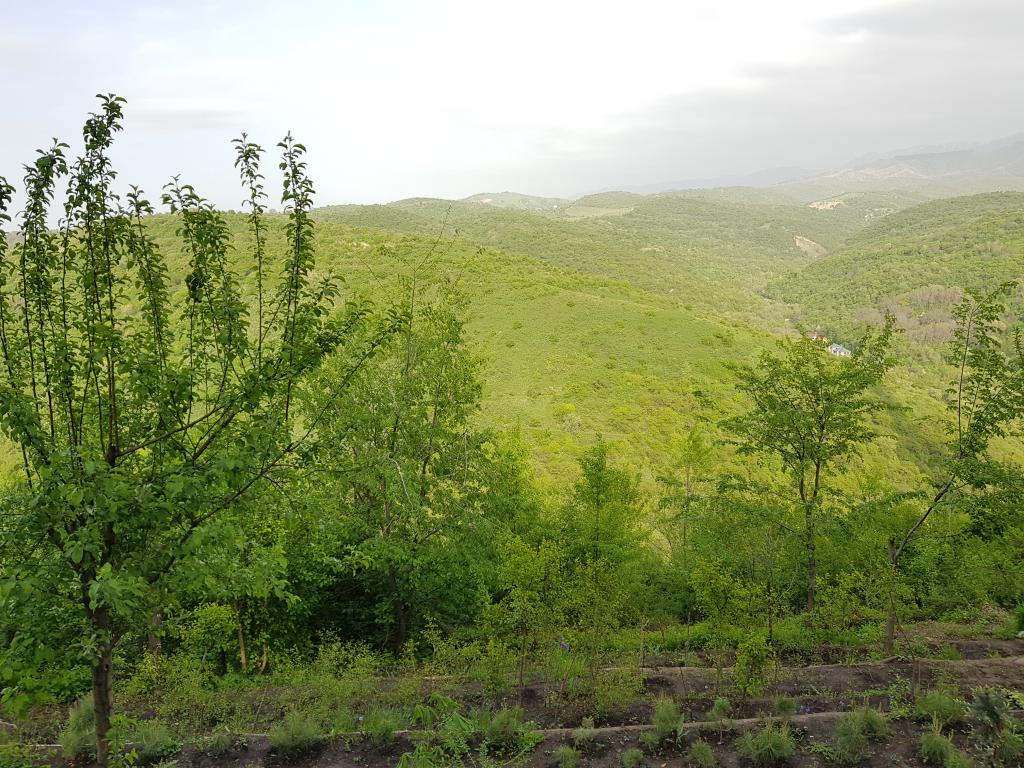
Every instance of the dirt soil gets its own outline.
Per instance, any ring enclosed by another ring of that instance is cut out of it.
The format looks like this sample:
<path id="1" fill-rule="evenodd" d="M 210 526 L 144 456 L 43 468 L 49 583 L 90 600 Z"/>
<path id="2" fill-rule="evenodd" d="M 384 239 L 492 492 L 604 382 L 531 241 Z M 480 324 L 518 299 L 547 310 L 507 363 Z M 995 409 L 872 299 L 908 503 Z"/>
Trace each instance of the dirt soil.
<path id="1" fill-rule="evenodd" d="M 818 750 L 832 740 L 837 719 L 845 712 L 866 704 L 888 712 L 894 694 L 941 685 L 954 688 L 967 698 L 975 687 L 994 686 L 1024 692 L 1024 640 L 975 640 L 953 642 L 962 659 L 892 659 L 846 664 L 835 663 L 777 667 L 772 684 L 762 695 L 741 700 L 730 688 L 728 670 L 666 665 L 646 668 L 642 700 L 600 722 L 595 742 L 586 749 L 581 765 L 608 768 L 621 765 L 621 752 L 637 746 L 639 734 L 648 729 L 654 700 L 665 696 L 675 700 L 686 718 L 686 743 L 702 738 L 712 745 L 719 766 L 744 766 L 733 744 L 742 732 L 761 726 L 773 710 L 773 697 L 793 697 L 800 711 L 790 722 L 799 747 L 788 766 L 832 766 Z M 192 768 L 238 768 L 249 765 L 307 768 L 384 768 L 397 765 L 402 754 L 414 748 L 412 735 L 401 731 L 391 745 L 382 749 L 358 738 L 342 739 L 286 760 L 272 754 L 265 736 L 252 736 L 238 752 L 214 759 L 187 746 L 177 758 L 177 765 Z M 529 755 L 508 765 L 555 768 L 554 749 L 572 742 L 572 732 L 580 720 L 547 706 L 549 687 L 541 684 L 527 688 L 521 702 L 526 715 L 543 729 L 544 741 Z M 874 768 L 923 765 L 918 754 L 918 740 L 927 725 L 906 719 L 891 721 L 891 739 L 870 747 L 859 765 Z M 647 768 L 668 768 L 687 765 L 684 748 L 671 745 L 644 757 Z M 716 697 L 724 695 L 732 701 L 729 730 L 720 735 L 716 724 L 707 721 L 707 713 Z M 950 734 L 957 746 L 978 757 L 979 746 L 966 727 Z M 54 768 L 70 768 L 54 757 Z M 473 705 L 474 693 L 467 691 L 467 704 Z M 471 756 L 464 765 L 479 765 Z M 507 704 L 520 704 L 518 696 Z"/>

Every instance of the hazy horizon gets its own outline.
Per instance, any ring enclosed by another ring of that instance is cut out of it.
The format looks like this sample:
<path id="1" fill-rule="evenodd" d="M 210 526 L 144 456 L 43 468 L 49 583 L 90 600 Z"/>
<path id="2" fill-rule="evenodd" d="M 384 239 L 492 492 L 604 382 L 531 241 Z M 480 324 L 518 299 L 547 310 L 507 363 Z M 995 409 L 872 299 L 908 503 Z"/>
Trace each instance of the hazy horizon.
<path id="1" fill-rule="evenodd" d="M 396 0 L 378 4 L 311 2 L 291 4 L 186 1 L 177 4 L 106 2 L 87 9 L 66 1 L 9 8 L 0 35 L 1 71 L 8 86 L 8 113 L 0 128 L 0 174 L 17 180 L 21 167 L 54 133 L 77 149 L 80 124 L 100 91 L 126 96 L 126 128 L 113 153 L 123 183 L 138 183 L 155 200 L 163 183 L 176 172 L 222 208 L 239 205 L 229 141 L 244 130 L 270 151 L 288 129 L 307 145 L 319 203 L 380 203 L 413 196 L 460 198 L 476 193 L 506 191 L 570 198 L 601 190 L 654 188 L 783 168 L 825 169 L 843 166 L 858 157 L 910 148 L 978 143 L 1017 134 L 1024 128 L 1023 61 L 1015 52 L 1024 6 L 1006 1 L 845 0 L 827 5 L 797 0 L 768 5 L 742 0 L 677 4 L 641 0 L 623 14 L 615 6 L 580 2 L 484 5 L 452 0 L 426 5 Z"/>

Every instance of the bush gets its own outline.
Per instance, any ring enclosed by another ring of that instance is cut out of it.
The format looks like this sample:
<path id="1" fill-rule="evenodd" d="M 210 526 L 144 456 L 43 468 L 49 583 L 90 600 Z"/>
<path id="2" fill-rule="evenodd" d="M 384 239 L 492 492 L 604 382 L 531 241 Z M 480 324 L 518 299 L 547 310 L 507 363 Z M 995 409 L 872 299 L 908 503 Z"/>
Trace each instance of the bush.
<path id="1" fill-rule="evenodd" d="M 863 707 L 841 716 L 837 724 L 835 742 L 833 750 L 834 756 L 837 761 L 848 764 L 858 762 L 869 741 L 881 741 L 888 736 L 888 728 L 884 716 L 879 712 L 869 707 Z"/>
<path id="2" fill-rule="evenodd" d="M 833 748 L 834 757 L 839 763 L 852 764 L 859 761 L 868 742 L 868 738 L 856 717 L 853 713 L 847 713 L 840 717 L 836 727 L 835 742 Z"/>
<path id="3" fill-rule="evenodd" d="M 930 765 L 941 766 L 946 766 L 951 757 L 957 751 L 949 739 L 939 733 L 929 731 L 923 734 L 920 739 L 920 754 L 924 762 Z"/>
<path id="4" fill-rule="evenodd" d="M 931 691 L 923 694 L 918 697 L 915 704 L 915 713 L 918 717 L 931 720 L 938 730 L 948 725 L 962 722 L 965 714 L 965 708 L 963 703 L 947 693 L 940 691 Z"/>
<path id="5" fill-rule="evenodd" d="M 773 708 L 776 714 L 785 721 L 789 721 L 798 711 L 798 703 L 794 698 L 785 696 L 780 696 L 773 699 Z"/>
<path id="6" fill-rule="evenodd" d="M 770 670 L 775 660 L 774 654 L 764 638 L 759 636 L 752 636 L 743 641 L 737 649 L 736 659 L 733 669 L 733 683 L 740 695 L 744 697 L 760 695 L 770 684 Z"/>
<path id="7" fill-rule="evenodd" d="M 64 756 L 69 759 L 83 760 L 90 760 L 95 754 L 95 745 L 96 739 L 95 716 L 91 696 L 87 695 L 77 700 L 69 710 L 68 719 L 58 738 Z"/>
<path id="8" fill-rule="evenodd" d="M 385 747 L 391 744 L 395 737 L 395 731 L 401 728 L 402 720 L 394 710 L 383 708 L 377 708 L 367 713 L 364 718 L 361 730 L 363 734 L 374 746 Z"/>
<path id="9" fill-rule="evenodd" d="M 662 741 L 671 736 L 675 736 L 677 739 L 681 736 L 684 719 L 676 702 L 670 699 L 659 699 L 655 704 L 651 722 L 657 741 Z"/>
<path id="10" fill-rule="evenodd" d="M 656 752 L 661 743 L 661 740 L 654 731 L 643 731 L 638 738 L 640 745 L 650 753 Z"/>
<path id="11" fill-rule="evenodd" d="M 553 754 L 558 768 L 577 768 L 581 760 L 581 753 L 576 749 L 567 745 L 562 745 L 554 750 Z"/>
<path id="12" fill-rule="evenodd" d="M 851 714 L 857 723 L 862 732 L 872 741 L 881 741 L 887 738 L 889 734 L 888 727 L 885 717 L 881 712 L 870 707 L 864 706 L 853 711 Z"/>
<path id="13" fill-rule="evenodd" d="M 770 723 L 760 730 L 745 733 L 739 740 L 737 744 L 738 751 L 756 765 L 774 765 L 786 761 L 794 754 L 796 747 L 795 742 L 787 725 L 776 726 Z"/>
<path id="14" fill-rule="evenodd" d="M 707 714 L 707 719 L 712 722 L 716 723 L 719 733 L 720 740 L 728 725 L 728 716 L 731 709 L 731 703 L 726 698 L 716 698 Z"/>
<path id="15" fill-rule="evenodd" d="M 700 768 L 714 768 L 716 761 L 712 747 L 706 742 L 702 740 L 697 740 L 691 746 L 688 753 L 688 761 Z"/>
<path id="16" fill-rule="evenodd" d="M 1017 606 L 1015 614 L 1016 622 L 1016 630 L 1020 632 L 1024 631 L 1024 603 Z"/>
<path id="17" fill-rule="evenodd" d="M 272 751 L 276 754 L 283 756 L 295 756 L 318 746 L 322 741 L 322 737 L 316 726 L 311 720 L 301 713 L 293 711 L 287 714 L 283 720 L 271 727 L 268 733 L 269 744 Z"/>
<path id="18" fill-rule="evenodd" d="M 642 765 L 644 760 L 644 753 L 638 748 L 631 748 L 621 753 L 620 759 L 623 768 L 638 768 L 638 766 Z"/>
<path id="19" fill-rule="evenodd" d="M 490 750 L 503 755 L 516 754 L 531 749 L 543 738 L 534 729 L 534 724 L 523 721 L 521 709 L 502 709 L 492 713 L 485 712 L 481 714 L 480 730 L 482 734 L 484 750 Z"/>
<path id="20" fill-rule="evenodd" d="M 1010 717 L 1010 704 L 1008 698 L 1003 691 L 995 688 L 980 688 L 975 690 L 973 698 L 969 705 L 970 712 L 981 722 L 990 734 L 1002 730 L 1008 722 Z"/>
<path id="21" fill-rule="evenodd" d="M 158 762 L 179 752 L 181 747 L 180 743 L 173 738 L 167 726 L 162 721 L 150 719 L 140 722 L 134 730 L 133 739 L 137 755 L 142 762 L 151 763 Z"/>
<path id="22" fill-rule="evenodd" d="M 1012 730 L 1007 728 L 995 733 L 993 748 L 993 754 L 997 761 L 1003 765 L 1019 765 L 1024 764 L 1024 737 Z"/>

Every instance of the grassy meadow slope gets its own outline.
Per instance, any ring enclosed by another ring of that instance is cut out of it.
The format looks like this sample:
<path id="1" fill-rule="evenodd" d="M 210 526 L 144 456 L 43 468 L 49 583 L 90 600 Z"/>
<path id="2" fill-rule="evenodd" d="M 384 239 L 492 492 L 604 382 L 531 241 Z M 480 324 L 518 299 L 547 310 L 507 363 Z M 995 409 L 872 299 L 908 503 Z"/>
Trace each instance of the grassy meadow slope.
<path id="1" fill-rule="evenodd" d="M 778 331 L 784 326 L 784 310 L 758 295 L 770 280 L 802 266 L 838 244 L 866 223 L 862 213 L 848 206 L 824 211 L 770 196 L 751 203 L 742 192 L 712 200 L 689 194 L 633 195 L 613 192 L 582 199 L 578 204 L 589 210 L 611 211 L 604 216 L 576 217 L 501 208 L 474 202 L 412 199 L 385 206 L 331 206 L 316 211 L 319 220 L 433 236 L 455 232 L 475 243 L 534 258 L 558 268 L 628 283 L 637 288 L 670 298 L 683 307 L 715 320 L 725 317 L 743 321 L 765 330 Z"/>
<path id="2" fill-rule="evenodd" d="M 605 277 L 582 274 L 523 255 L 513 255 L 458 239 L 453 241 L 319 221 L 317 227 L 319 269 L 343 275 L 348 290 L 371 296 L 379 306 L 399 301 L 404 295 L 403 279 L 417 272 L 423 281 L 455 280 L 468 303 L 469 329 L 473 345 L 485 359 L 485 403 L 480 419 L 490 427 L 519 429 L 542 470 L 559 475 L 571 469 L 580 447 L 591 443 L 600 433 L 638 464 L 657 461 L 671 432 L 689 427 L 698 418 L 716 420 L 734 408 L 728 363 L 747 360 L 771 342 L 769 335 L 728 320 L 714 321 L 686 310 L 664 295 L 648 292 Z M 174 250 L 174 219 L 159 215 L 148 222 L 162 249 Z M 248 237 L 242 215 L 227 215 L 239 253 L 244 253 Z M 283 248 L 283 217 L 272 217 L 272 248 Z M 238 264 L 244 285 L 252 285 L 252 265 Z M 183 270 L 183 257 L 177 253 L 173 262 Z"/>

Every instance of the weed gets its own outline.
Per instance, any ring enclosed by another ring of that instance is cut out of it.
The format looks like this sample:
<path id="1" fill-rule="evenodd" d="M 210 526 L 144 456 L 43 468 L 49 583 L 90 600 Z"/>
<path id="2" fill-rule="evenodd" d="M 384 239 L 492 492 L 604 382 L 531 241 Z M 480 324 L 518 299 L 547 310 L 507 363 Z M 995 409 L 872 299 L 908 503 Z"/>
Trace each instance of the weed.
<path id="1" fill-rule="evenodd" d="M 422 742 L 416 746 L 414 750 L 402 754 L 397 764 L 397 768 L 437 768 L 446 764 L 443 750 L 426 742 Z"/>
<path id="2" fill-rule="evenodd" d="M 38 762 L 27 745 L 15 743 L 0 743 L 0 768 L 34 768 Z"/>
<path id="3" fill-rule="evenodd" d="M 1004 728 L 996 733 L 993 740 L 993 755 L 1000 764 L 1008 766 L 1024 764 L 1024 736 L 1008 728 Z"/>
<path id="4" fill-rule="evenodd" d="M 459 757 L 469 752 L 471 740 L 477 731 L 476 722 L 456 712 L 450 712 L 441 722 L 437 731 L 438 740 L 445 751 L 452 755 Z"/>
<path id="5" fill-rule="evenodd" d="M 567 745 L 562 745 L 554 750 L 553 754 L 558 768 L 577 768 L 581 760 L 581 753 L 576 749 Z"/>
<path id="6" fill-rule="evenodd" d="M 898 678 L 883 691 L 889 700 L 889 711 L 891 719 L 898 720 L 908 717 L 913 713 L 914 709 L 911 697 L 912 691 L 910 681 L 902 677 Z"/>
<path id="7" fill-rule="evenodd" d="M 788 726 L 784 724 L 779 726 L 769 723 L 759 730 L 744 733 L 737 743 L 738 751 L 756 765 L 774 765 L 787 761 L 795 752 L 796 744 Z"/>

